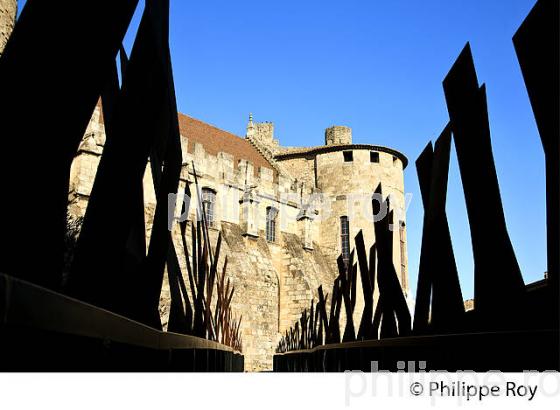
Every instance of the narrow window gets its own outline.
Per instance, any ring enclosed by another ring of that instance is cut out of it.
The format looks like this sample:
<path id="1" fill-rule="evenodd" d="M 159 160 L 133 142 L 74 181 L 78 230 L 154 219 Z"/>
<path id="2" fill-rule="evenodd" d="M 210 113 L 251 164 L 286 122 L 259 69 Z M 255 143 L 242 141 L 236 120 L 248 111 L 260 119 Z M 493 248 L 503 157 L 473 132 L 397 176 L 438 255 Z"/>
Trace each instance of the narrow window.
<path id="1" fill-rule="evenodd" d="M 208 227 L 213 227 L 215 222 L 214 219 L 215 214 L 214 214 L 216 194 L 212 189 L 207 188 L 203 188 L 202 193 L 202 199 L 203 209 L 206 220 Z"/>
<path id="2" fill-rule="evenodd" d="M 379 158 L 379 153 L 374 151 L 371 151 L 370 154 L 370 162 L 373 163 L 378 163 L 380 162 Z"/>
<path id="3" fill-rule="evenodd" d="M 401 272 L 402 283 L 402 287 L 407 290 L 408 284 L 405 282 L 407 281 L 406 270 L 407 261 L 406 248 L 406 225 L 404 221 L 400 221 L 399 227 L 400 245 Z"/>
<path id="4" fill-rule="evenodd" d="M 349 233 L 350 235 L 349 221 L 347 216 L 340 217 L 341 223 L 341 248 L 343 260 L 348 264 L 350 252 L 350 246 Z"/>
<path id="5" fill-rule="evenodd" d="M 344 158 L 344 162 L 353 162 L 353 152 L 351 151 L 345 151 L 343 152 Z"/>
<path id="6" fill-rule="evenodd" d="M 395 156 L 393 156 L 393 164 L 395 167 L 398 163 L 398 158 Z"/>
<path id="7" fill-rule="evenodd" d="M 267 207 L 266 212 L 266 238 L 268 242 L 276 242 L 276 220 L 278 212 L 276 208 L 272 207 Z"/>

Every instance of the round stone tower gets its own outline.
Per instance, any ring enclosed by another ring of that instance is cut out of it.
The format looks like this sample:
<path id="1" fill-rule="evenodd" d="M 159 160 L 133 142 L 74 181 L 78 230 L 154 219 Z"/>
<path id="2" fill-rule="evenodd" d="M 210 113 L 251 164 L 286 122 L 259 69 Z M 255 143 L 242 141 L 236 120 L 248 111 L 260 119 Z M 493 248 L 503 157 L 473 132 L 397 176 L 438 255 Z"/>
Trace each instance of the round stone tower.
<path id="1" fill-rule="evenodd" d="M 347 256 L 354 248 L 354 238 L 362 230 L 367 249 L 375 242 L 372 199 L 377 188 L 381 183 L 383 200 L 390 195 L 390 210 L 394 211 L 392 228 L 393 232 L 393 262 L 404 292 L 408 293 L 408 284 L 404 178 L 404 170 L 408 163 L 407 158 L 398 151 L 380 146 L 365 144 L 353 144 L 351 127 L 334 126 L 325 130 L 325 145 L 311 148 L 291 149 L 275 156 L 275 159 L 299 181 L 310 187 L 322 198 L 314 221 L 316 234 L 314 239 L 335 266 L 339 255 Z M 358 299 L 355 314 L 361 316 L 363 302 Z M 357 298 L 361 298 L 360 291 Z"/>
<path id="2" fill-rule="evenodd" d="M 8 39 L 12 32 L 15 22 L 17 11 L 17 0 L 0 0 L 0 55 L 1 55 L 8 40 Z"/>
<path id="3" fill-rule="evenodd" d="M 394 212 L 393 228 L 394 236 L 393 257 L 395 268 L 404 289 L 408 288 L 407 272 L 406 231 L 404 179 L 404 170 L 408 162 L 404 155 L 392 149 L 380 146 L 352 143 L 352 130 L 347 127 L 333 127 L 326 130 L 326 145 L 313 151 L 315 174 L 315 186 L 329 204 L 330 208 L 323 209 L 323 214 L 320 218 L 320 242 L 325 249 L 331 250 L 333 258 L 345 253 L 343 235 L 348 234 L 350 252 L 354 246 L 354 237 L 362 230 L 367 247 L 375 242 L 373 220 L 372 196 L 381 183 L 383 199 L 390 195 L 391 208 Z"/>

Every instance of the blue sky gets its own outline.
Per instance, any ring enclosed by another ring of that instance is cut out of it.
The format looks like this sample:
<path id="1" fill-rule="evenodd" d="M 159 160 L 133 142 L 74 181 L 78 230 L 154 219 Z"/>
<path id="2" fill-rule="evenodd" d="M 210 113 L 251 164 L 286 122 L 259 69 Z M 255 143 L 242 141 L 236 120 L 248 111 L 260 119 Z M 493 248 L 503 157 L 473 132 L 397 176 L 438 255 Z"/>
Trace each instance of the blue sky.
<path id="1" fill-rule="evenodd" d="M 470 41 L 480 82 L 486 82 L 494 153 L 509 231 L 526 283 L 541 279 L 546 268 L 544 156 L 511 39 L 536 0 L 425 0 L 421 1 L 339 0 L 303 1 L 285 0 L 281 2 L 208 0 L 202 2 L 171 0 L 171 44 L 179 110 L 239 135 L 244 135 L 249 112 L 253 113 L 256 121 L 272 121 L 282 145 L 322 145 L 324 129 L 333 124 L 352 126 L 355 142 L 385 145 L 401 151 L 410 159 L 411 165 L 405 173 L 405 189 L 414 195 L 408 214 L 410 281 L 414 295 L 418 266 L 423 213 L 414 162 L 428 141 L 437 137 L 448 119 L 441 82 L 466 42 Z M 470 237 L 456 156 L 452 153 L 447 210 L 464 297 L 473 297 L 473 267 Z M 130 49 L 138 15 L 124 44 Z"/>

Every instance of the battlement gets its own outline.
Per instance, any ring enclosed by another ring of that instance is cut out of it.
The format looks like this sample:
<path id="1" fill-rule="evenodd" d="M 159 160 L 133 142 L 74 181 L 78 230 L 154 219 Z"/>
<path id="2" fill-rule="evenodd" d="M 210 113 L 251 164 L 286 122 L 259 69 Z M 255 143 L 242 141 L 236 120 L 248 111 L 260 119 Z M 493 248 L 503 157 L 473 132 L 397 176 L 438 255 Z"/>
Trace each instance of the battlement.
<path id="1" fill-rule="evenodd" d="M 352 144 L 352 128 L 345 126 L 333 126 L 326 129 L 325 132 L 325 145 L 329 146 L 332 145 L 343 145 L 341 144 L 347 145 Z"/>
<path id="2" fill-rule="evenodd" d="M 242 188 L 248 185 L 257 185 L 263 191 L 273 195 L 281 193 L 297 192 L 292 187 L 292 181 L 287 176 L 278 173 L 270 166 L 258 166 L 252 161 L 245 159 L 238 159 L 228 152 L 218 151 L 215 156 L 212 152 L 207 151 L 205 146 L 200 143 L 191 141 L 182 135 L 181 139 L 183 147 L 183 169 L 192 171 L 192 165 L 193 161 L 196 167 L 197 174 L 217 183 L 225 184 Z"/>
<path id="3" fill-rule="evenodd" d="M 253 117 L 250 113 L 247 129 L 246 138 L 249 140 L 256 141 L 261 144 L 265 146 L 268 150 L 273 151 L 279 147 L 279 141 L 274 138 L 274 124 L 271 122 L 264 122 L 258 123 L 253 121 Z"/>
<path id="4" fill-rule="evenodd" d="M 180 114 L 182 165 L 181 180 L 194 182 L 194 165 L 198 179 L 204 185 L 218 192 L 227 187 L 236 191 L 240 196 L 247 187 L 258 187 L 258 196 L 267 198 L 271 201 L 277 202 L 277 207 L 282 202 L 291 204 L 294 209 L 299 207 L 298 203 L 304 202 L 314 191 L 313 186 L 299 183 L 286 174 L 277 171 L 273 165 L 248 141 L 202 122 Z M 97 104 L 73 164 L 70 190 L 72 194 L 87 198 L 91 192 L 96 172 L 106 139 L 101 104 Z M 262 128 L 272 133 L 273 123 L 262 123 Z M 155 197 L 148 188 L 146 195 L 147 200 L 155 202 Z M 231 217 L 227 220 L 236 222 L 236 217 Z M 233 196 L 231 201 L 234 205 L 237 201 Z"/>

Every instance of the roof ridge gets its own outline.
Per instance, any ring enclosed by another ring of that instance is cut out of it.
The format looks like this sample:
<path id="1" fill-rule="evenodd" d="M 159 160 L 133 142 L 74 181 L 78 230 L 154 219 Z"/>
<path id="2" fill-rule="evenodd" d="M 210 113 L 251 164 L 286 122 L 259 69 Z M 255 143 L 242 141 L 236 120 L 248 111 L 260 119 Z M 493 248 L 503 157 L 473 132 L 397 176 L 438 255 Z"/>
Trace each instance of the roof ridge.
<path id="1" fill-rule="evenodd" d="M 244 138 L 264 157 L 279 174 L 284 174 L 285 172 L 281 170 L 279 165 L 274 156 L 272 151 L 264 147 L 264 144 L 260 144 L 256 139 L 249 137 Z"/>
<path id="2" fill-rule="evenodd" d="M 240 159 L 247 160 L 253 164 L 256 175 L 260 166 L 278 172 L 272 161 L 248 140 L 235 134 L 212 125 L 183 113 L 179 113 L 179 124 L 182 136 L 189 140 L 187 151 L 193 155 L 195 144 L 201 144 L 209 155 L 216 155 L 222 152 L 233 156 L 234 162 L 234 168 L 236 168 Z"/>

